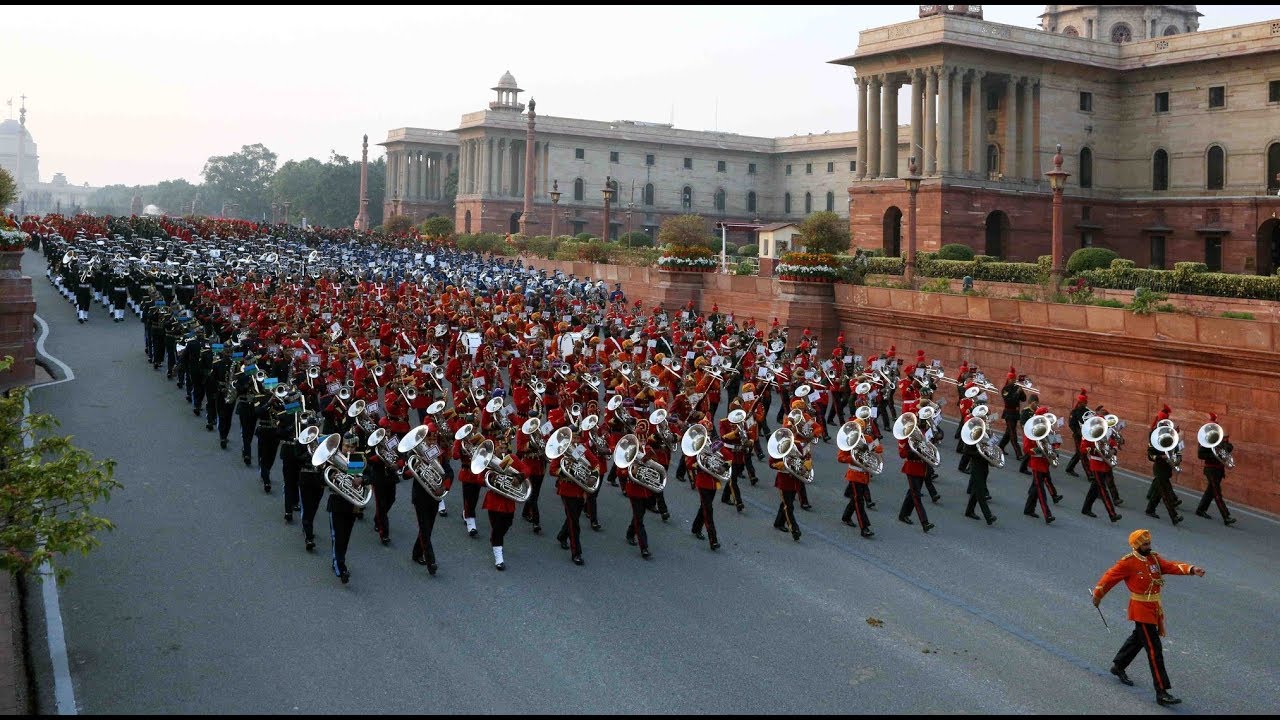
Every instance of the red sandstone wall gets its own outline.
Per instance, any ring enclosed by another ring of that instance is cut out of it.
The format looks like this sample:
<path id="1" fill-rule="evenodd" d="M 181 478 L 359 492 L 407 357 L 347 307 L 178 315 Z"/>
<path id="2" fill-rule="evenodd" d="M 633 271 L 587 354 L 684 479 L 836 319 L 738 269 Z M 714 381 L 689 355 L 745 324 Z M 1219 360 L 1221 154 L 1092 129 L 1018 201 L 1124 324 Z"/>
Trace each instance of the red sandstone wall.
<path id="1" fill-rule="evenodd" d="M 0 390 L 6 390 L 15 386 L 29 384 L 35 378 L 35 346 L 33 332 L 35 306 L 30 277 L 21 274 L 20 265 L 23 252 L 0 252 L 0 358 L 11 356 L 15 359 L 10 370 L 0 375 Z"/>

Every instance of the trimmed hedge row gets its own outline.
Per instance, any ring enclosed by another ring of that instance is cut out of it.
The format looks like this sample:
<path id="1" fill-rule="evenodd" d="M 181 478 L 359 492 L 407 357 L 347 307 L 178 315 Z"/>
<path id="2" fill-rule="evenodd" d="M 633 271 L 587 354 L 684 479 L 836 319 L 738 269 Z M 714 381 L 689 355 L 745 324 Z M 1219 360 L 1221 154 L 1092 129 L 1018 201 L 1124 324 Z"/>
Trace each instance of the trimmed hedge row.
<path id="1" fill-rule="evenodd" d="M 1132 261 L 1115 260 L 1110 268 L 1086 271 L 1078 274 L 1094 287 L 1114 289 L 1133 290 L 1144 288 L 1157 292 L 1251 299 L 1280 300 L 1280 276 L 1262 276 L 1206 272 L 1198 270 L 1204 263 L 1177 263 L 1173 271 L 1145 269 L 1134 267 Z"/>

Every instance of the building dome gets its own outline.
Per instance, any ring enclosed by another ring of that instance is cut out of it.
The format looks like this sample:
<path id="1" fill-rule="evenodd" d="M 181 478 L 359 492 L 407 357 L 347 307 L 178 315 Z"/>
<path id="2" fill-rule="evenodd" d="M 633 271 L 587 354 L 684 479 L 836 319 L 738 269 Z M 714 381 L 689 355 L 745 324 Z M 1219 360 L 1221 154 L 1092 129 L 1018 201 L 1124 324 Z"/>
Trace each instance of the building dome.
<path id="1" fill-rule="evenodd" d="M 1042 31 L 1068 36 L 1107 42 L 1123 43 L 1153 39 L 1165 36 L 1197 31 L 1201 15 L 1195 5 L 1047 5 L 1045 11 L 1040 17 Z"/>
<path id="2" fill-rule="evenodd" d="M 514 77 L 508 69 L 502 76 L 495 87 L 490 89 L 497 90 L 513 90 L 520 91 L 520 90 Z"/>
<path id="3" fill-rule="evenodd" d="M 16 177 L 17 167 L 18 144 L 21 136 L 23 151 L 22 156 L 22 181 L 24 185 L 33 185 L 39 182 L 39 175 L 37 146 L 29 132 L 17 120 L 7 119 L 0 122 L 0 166 Z"/>

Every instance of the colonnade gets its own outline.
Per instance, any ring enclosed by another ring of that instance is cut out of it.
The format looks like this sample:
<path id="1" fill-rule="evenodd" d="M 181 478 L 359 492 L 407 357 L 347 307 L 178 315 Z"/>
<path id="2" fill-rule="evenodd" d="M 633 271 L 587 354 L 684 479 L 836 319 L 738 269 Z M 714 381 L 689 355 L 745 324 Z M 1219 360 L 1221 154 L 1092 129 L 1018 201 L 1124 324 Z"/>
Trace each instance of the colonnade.
<path id="1" fill-rule="evenodd" d="M 456 160 L 454 153 L 411 148 L 391 149 L 387 154 L 386 175 L 387 198 L 395 197 L 405 201 L 431 201 L 444 199 L 444 180 L 452 170 Z"/>

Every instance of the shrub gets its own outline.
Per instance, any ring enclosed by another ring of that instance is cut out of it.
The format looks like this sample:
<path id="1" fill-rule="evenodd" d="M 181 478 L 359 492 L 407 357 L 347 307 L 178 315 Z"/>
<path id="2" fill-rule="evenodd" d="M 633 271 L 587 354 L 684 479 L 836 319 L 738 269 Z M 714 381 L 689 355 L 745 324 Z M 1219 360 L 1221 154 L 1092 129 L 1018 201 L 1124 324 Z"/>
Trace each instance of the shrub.
<path id="1" fill-rule="evenodd" d="M 867 258 L 866 270 L 866 274 L 892 275 L 904 275 L 905 262 L 902 258 L 898 257 L 889 258 L 877 256 Z"/>
<path id="2" fill-rule="evenodd" d="M 1110 269 L 1115 270 L 1122 270 L 1136 267 L 1136 263 L 1134 261 L 1122 258 L 1117 258 L 1111 261 Z"/>
<path id="3" fill-rule="evenodd" d="M 734 267 L 733 274 L 739 276 L 748 276 L 757 274 L 757 266 L 751 262 L 741 261 Z"/>
<path id="4" fill-rule="evenodd" d="M 1001 260 L 997 256 L 985 255 L 975 255 L 973 259 L 976 263 L 998 262 Z"/>
<path id="5" fill-rule="evenodd" d="M 595 263 L 606 264 L 610 262 L 614 254 L 616 244 L 597 240 L 593 240 L 589 242 L 580 244 L 577 249 L 577 257 L 576 259 Z"/>
<path id="6" fill-rule="evenodd" d="M 1068 259 L 1066 265 L 1066 271 L 1070 274 L 1076 274 L 1085 270 L 1108 268 L 1113 261 L 1119 257 L 1115 251 L 1105 248 L 1089 247 L 1075 250 Z"/>
<path id="7" fill-rule="evenodd" d="M 1102 307 L 1121 308 L 1127 307 L 1123 301 L 1113 299 L 1092 299 L 1089 304 Z"/>
<path id="8" fill-rule="evenodd" d="M 737 254 L 742 257 L 747 257 L 754 258 L 759 256 L 759 247 L 754 244 L 745 244 L 738 247 Z"/>
<path id="9" fill-rule="evenodd" d="M 1226 311 L 1221 314 L 1222 318 L 1249 320 L 1254 320 L 1255 316 L 1251 313 L 1247 312 L 1230 311 Z"/>
<path id="10" fill-rule="evenodd" d="M 734 244 L 726 242 L 723 246 L 724 254 L 728 257 L 736 255 L 738 247 Z M 714 247 L 714 251 L 719 254 L 721 247 L 718 245 Z"/>
<path id="11" fill-rule="evenodd" d="M 679 247 L 701 246 L 709 248 L 713 237 L 708 233 L 706 221 L 700 216 L 692 213 L 668 218 L 661 224 L 658 236 L 658 244 Z"/>
<path id="12" fill-rule="evenodd" d="M 426 219 L 420 226 L 420 231 L 425 235 L 436 238 L 446 237 L 450 235 L 454 232 L 454 225 L 452 220 L 445 216 L 436 216 Z"/>
<path id="13" fill-rule="evenodd" d="M 1065 288 L 1068 300 L 1072 304 L 1089 304 L 1091 299 L 1093 290 L 1084 278 L 1076 278 Z"/>
<path id="14" fill-rule="evenodd" d="M 809 253 L 834 255 L 848 250 L 850 246 L 850 231 L 849 222 L 832 211 L 821 211 L 812 213 L 802 221 L 799 228 L 800 234 L 799 241 Z"/>
<path id="15" fill-rule="evenodd" d="M 523 239 L 517 242 L 519 249 L 537 256 L 550 259 L 554 257 L 555 252 L 561 241 L 560 239 L 554 239 L 547 236 L 536 236 L 532 238 Z"/>
<path id="16" fill-rule="evenodd" d="M 504 236 L 497 233 L 480 233 L 476 234 L 458 236 L 456 243 L 459 250 L 484 254 L 507 255 L 514 255 L 518 253 L 518 248 L 513 244 L 508 244 Z"/>
<path id="17" fill-rule="evenodd" d="M 576 235 L 574 239 L 580 242 L 586 242 L 597 238 L 591 233 L 587 232 L 583 232 Z"/>
<path id="18" fill-rule="evenodd" d="M 1176 262 L 1174 265 L 1174 272 L 1180 272 L 1185 275 L 1208 272 L 1208 265 L 1202 262 Z"/>
<path id="19" fill-rule="evenodd" d="M 643 247 L 654 247 L 654 240 L 648 234 L 642 231 L 633 231 L 623 235 L 620 239 L 622 245 L 630 247 L 642 248 Z"/>
<path id="20" fill-rule="evenodd" d="M 936 257 L 941 260 L 971 261 L 975 259 L 975 253 L 969 246 L 956 243 L 941 246 Z"/>
<path id="21" fill-rule="evenodd" d="M 413 221 L 409 216 L 403 215 L 392 215 L 385 220 L 383 227 L 386 234 L 393 235 L 399 235 L 407 232 L 415 227 Z"/>
<path id="22" fill-rule="evenodd" d="M 1134 313 L 1140 315 L 1146 315 L 1160 310 L 1159 301 L 1167 299 L 1167 295 L 1153 291 L 1144 287 L 1138 287 L 1135 292 L 1134 298 L 1130 306 Z"/>
<path id="23" fill-rule="evenodd" d="M 920 286 L 920 291 L 928 293 L 943 293 L 952 294 L 950 282 L 947 278 L 938 278 L 928 281 Z"/>

